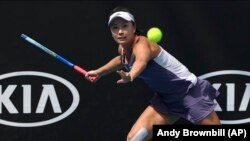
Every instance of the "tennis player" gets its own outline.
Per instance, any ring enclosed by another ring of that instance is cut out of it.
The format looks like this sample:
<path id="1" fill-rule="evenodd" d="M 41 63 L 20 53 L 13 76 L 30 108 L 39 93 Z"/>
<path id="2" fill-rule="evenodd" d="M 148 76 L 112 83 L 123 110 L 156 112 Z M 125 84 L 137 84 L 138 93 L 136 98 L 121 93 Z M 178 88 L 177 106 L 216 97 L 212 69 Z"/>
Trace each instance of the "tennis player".
<path id="1" fill-rule="evenodd" d="M 213 100 L 220 94 L 207 80 L 201 80 L 194 74 L 189 71 L 187 67 L 170 54 L 158 44 L 151 42 L 145 37 L 141 35 L 137 29 L 135 19 L 131 12 L 127 8 L 121 7 L 116 7 L 112 12 L 109 18 L 108 25 L 110 29 L 112 36 L 118 45 L 118 56 L 115 57 L 106 64 L 96 70 L 92 70 L 86 73 L 85 78 L 92 82 L 95 82 L 103 76 L 114 71 L 117 71 L 121 78 L 116 82 L 119 84 L 132 82 L 134 79 L 139 78 L 143 79 L 148 86 L 155 92 L 155 96 L 150 100 L 150 104 L 140 116 L 131 129 L 127 136 L 127 141 L 141 141 L 150 140 L 152 137 L 152 127 L 156 124 L 174 124 L 179 118 L 183 118 L 195 124 L 202 125 L 219 125 L 220 121 L 214 109 L 216 105 Z M 126 71 L 122 70 L 123 66 L 128 70 Z M 97 77 L 94 81 L 90 77 Z"/>

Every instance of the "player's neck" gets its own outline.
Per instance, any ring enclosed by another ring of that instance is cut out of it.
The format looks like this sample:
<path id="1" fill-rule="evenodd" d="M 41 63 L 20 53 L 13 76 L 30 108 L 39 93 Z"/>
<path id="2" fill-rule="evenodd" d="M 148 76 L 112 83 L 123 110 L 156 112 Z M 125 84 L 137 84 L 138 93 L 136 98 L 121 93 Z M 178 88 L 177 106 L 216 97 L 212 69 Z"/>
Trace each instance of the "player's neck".
<path id="1" fill-rule="evenodd" d="M 138 42 L 139 38 L 139 36 L 135 35 L 129 43 L 125 45 L 122 45 L 122 47 L 126 52 L 127 53 L 131 53 L 133 46 Z"/>

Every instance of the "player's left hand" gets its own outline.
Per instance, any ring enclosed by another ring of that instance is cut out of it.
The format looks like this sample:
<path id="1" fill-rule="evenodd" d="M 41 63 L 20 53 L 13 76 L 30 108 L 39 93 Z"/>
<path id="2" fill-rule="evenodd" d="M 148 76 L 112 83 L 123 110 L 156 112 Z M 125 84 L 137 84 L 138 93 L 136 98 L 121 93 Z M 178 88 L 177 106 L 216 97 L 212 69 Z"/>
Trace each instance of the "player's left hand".
<path id="1" fill-rule="evenodd" d="M 131 81 L 131 77 L 129 73 L 130 72 L 126 72 L 122 70 L 118 70 L 117 73 L 120 75 L 121 79 L 116 82 L 119 84 L 126 83 Z"/>

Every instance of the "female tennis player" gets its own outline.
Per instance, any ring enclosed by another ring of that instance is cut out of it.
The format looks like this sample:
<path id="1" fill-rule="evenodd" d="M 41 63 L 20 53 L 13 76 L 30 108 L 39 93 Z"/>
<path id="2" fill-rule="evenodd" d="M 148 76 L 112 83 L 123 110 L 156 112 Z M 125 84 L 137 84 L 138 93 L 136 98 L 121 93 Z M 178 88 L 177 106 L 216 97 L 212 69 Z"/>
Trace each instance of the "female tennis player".
<path id="1" fill-rule="evenodd" d="M 147 85 L 155 92 L 155 96 L 150 100 L 150 104 L 140 116 L 131 129 L 127 136 L 127 141 L 139 141 L 150 140 L 152 137 L 152 128 L 154 124 L 174 124 L 179 118 L 183 118 L 195 124 L 204 125 L 219 125 L 220 121 L 214 109 L 217 104 L 212 101 L 220 94 L 207 80 L 200 80 L 197 76 L 192 73 L 180 62 L 159 45 L 150 41 L 139 33 L 136 26 L 135 18 L 127 8 L 117 7 L 112 12 L 109 18 L 108 25 L 112 35 L 118 46 L 118 56 L 115 57 L 106 64 L 98 69 L 87 72 L 85 76 L 90 82 L 95 82 L 103 76 L 114 71 L 117 71 L 121 78 L 116 82 L 119 84 L 131 82 L 136 78 L 140 78 L 144 80 Z M 128 70 L 126 71 L 121 70 L 124 66 Z M 90 77 L 96 77 L 96 80 L 90 79 Z"/>

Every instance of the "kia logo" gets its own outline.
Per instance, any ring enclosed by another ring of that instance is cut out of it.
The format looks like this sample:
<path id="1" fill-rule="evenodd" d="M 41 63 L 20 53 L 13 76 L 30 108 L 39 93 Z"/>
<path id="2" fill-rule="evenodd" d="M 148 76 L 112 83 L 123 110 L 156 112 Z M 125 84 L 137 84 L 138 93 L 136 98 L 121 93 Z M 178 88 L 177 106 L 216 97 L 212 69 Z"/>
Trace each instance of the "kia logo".
<path id="1" fill-rule="evenodd" d="M 11 126 L 20 127 L 34 127 L 46 125 L 54 123 L 64 119 L 74 112 L 78 106 L 80 100 L 78 91 L 73 84 L 61 77 L 51 74 L 43 72 L 31 71 L 20 71 L 0 75 L 0 124 Z"/>
<path id="2" fill-rule="evenodd" d="M 250 122 L 249 110 L 250 92 L 250 72 L 238 70 L 221 70 L 223 71 L 218 71 L 205 74 L 201 76 L 198 77 L 201 79 L 208 79 L 212 83 L 213 87 L 220 91 L 220 93 L 221 93 L 216 101 L 217 105 L 215 109 L 220 115 L 222 125 L 223 124 L 241 124 Z"/>

